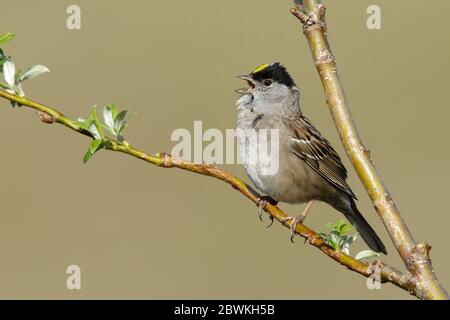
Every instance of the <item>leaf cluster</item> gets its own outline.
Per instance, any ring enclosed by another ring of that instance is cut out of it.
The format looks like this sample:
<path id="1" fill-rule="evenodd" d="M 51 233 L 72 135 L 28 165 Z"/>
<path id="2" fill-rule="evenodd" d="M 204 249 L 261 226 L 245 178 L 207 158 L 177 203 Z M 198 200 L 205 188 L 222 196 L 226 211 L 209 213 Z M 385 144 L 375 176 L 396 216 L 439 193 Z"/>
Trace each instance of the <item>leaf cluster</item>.
<path id="1" fill-rule="evenodd" d="M 124 110 L 120 111 L 118 107 L 112 103 L 103 108 L 103 121 L 100 120 L 97 114 L 97 107 L 93 106 L 91 113 L 87 119 L 81 118 L 78 119 L 77 124 L 81 127 L 90 132 L 94 139 L 91 143 L 83 158 L 84 164 L 99 150 L 105 147 L 105 144 L 111 140 L 105 134 L 105 130 L 112 135 L 114 139 L 121 143 L 126 143 L 123 132 L 127 126 L 127 118 L 128 110 Z"/>
<path id="2" fill-rule="evenodd" d="M 358 237 L 358 234 L 351 235 L 347 234 L 352 228 L 352 226 L 343 220 L 339 220 L 338 222 L 334 223 L 328 223 L 327 227 L 332 230 L 328 233 L 323 232 L 319 233 L 320 237 L 325 241 L 327 245 L 331 247 L 335 250 L 340 251 L 350 256 L 350 246 L 355 242 Z M 360 260 L 372 258 L 378 256 L 379 254 L 373 251 L 369 250 L 365 250 L 358 253 L 355 257 L 355 259 Z"/>
<path id="3" fill-rule="evenodd" d="M 6 55 L 0 47 L 0 71 L 3 75 L 5 83 L 0 83 L 0 87 L 4 89 L 9 93 L 24 97 L 25 93 L 23 87 L 23 81 L 34 78 L 42 74 L 51 71 L 46 67 L 39 64 L 31 66 L 22 70 L 17 70 L 16 66 L 13 61 L 11 57 Z M 10 33 L 5 33 L 7 34 L 0 35 L 0 46 L 1 46 L 12 40 L 14 38 L 14 34 Z M 12 106 L 15 107 L 15 102 L 12 102 Z"/>

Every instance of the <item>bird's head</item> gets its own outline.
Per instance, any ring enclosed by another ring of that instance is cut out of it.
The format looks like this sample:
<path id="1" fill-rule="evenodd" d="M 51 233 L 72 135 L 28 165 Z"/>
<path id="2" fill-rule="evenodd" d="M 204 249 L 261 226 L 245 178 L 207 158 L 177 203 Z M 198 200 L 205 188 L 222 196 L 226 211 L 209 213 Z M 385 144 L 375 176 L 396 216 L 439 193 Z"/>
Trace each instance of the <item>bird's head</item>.
<path id="1" fill-rule="evenodd" d="M 268 106 L 281 103 L 287 99 L 298 97 L 298 90 L 294 81 L 284 66 L 278 62 L 270 64 L 265 64 L 258 67 L 252 72 L 250 74 L 238 76 L 238 78 L 247 81 L 249 87 L 237 90 L 242 96 L 240 100 L 249 103 L 260 105 L 268 105 Z"/>

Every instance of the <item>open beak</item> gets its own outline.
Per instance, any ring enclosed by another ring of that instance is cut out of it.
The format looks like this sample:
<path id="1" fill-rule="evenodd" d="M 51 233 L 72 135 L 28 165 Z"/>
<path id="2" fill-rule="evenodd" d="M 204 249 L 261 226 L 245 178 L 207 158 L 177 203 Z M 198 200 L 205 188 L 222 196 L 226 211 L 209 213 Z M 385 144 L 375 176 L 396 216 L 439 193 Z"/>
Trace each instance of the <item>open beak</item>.
<path id="1" fill-rule="evenodd" d="M 255 88 L 255 84 L 251 76 L 252 75 L 242 75 L 238 76 L 238 78 L 248 82 L 249 87 L 247 88 L 242 88 L 234 91 L 240 94 L 249 94 Z"/>

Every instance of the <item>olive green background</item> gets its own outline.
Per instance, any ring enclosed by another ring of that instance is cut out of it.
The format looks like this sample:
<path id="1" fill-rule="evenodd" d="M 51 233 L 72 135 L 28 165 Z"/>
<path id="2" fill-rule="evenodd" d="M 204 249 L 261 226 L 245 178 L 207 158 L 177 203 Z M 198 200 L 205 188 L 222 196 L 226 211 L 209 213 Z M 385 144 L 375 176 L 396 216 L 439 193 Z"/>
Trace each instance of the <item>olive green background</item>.
<path id="1" fill-rule="evenodd" d="M 73 299 L 90 298 L 185 299 L 311 299 L 315 298 L 366 299 L 409 299 L 409 294 L 389 284 L 383 285 L 381 290 L 367 290 L 365 279 L 337 264 L 299 238 L 294 246 L 289 240 L 289 232 L 277 223 L 269 230 L 258 221 L 256 206 L 222 182 L 182 171 L 160 169 L 123 155 L 102 151 L 84 166 L 81 159 L 90 140 L 61 126 L 41 124 L 34 112 L 23 108 L 11 109 L 6 100 L 0 102 L 1 165 L 0 170 L 0 298 L 52 298 Z M 82 31 L 71 31 L 66 28 L 66 9 L 73 1 L 8 1 L 1 2 L 0 32 L 15 32 L 18 38 L 4 47 L 20 68 L 39 63 L 49 66 L 52 72 L 24 84 L 29 97 L 55 107 L 71 117 L 86 116 L 94 103 L 100 106 L 114 102 L 133 111 L 126 137 L 134 145 L 153 153 L 172 150 L 170 135 L 175 128 L 193 128 L 193 120 L 203 120 L 204 128 L 234 128 L 236 115 L 234 90 L 244 85 L 234 76 L 250 71 L 259 64 L 278 60 L 286 65 L 302 89 L 303 110 L 338 150 L 350 172 L 350 184 L 359 198 L 359 207 L 387 245 L 389 256 L 384 259 L 398 268 L 403 266 L 342 148 L 325 102 L 320 83 L 298 23 L 288 12 L 292 1 L 211 1 L 75 1 L 82 9 Z M 425 6 L 419 1 L 398 1 L 336 0 L 327 2 L 330 39 L 355 120 L 366 145 L 371 149 L 376 164 L 416 239 L 430 241 L 435 271 L 444 285 L 450 286 L 450 267 L 448 231 L 450 221 L 447 210 L 450 150 L 448 146 L 450 47 L 447 40 L 450 27 L 446 23 L 450 2 L 441 0 Z M 308 225 L 319 231 L 326 231 L 325 224 L 342 217 L 332 209 L 320 203 L 307 220 Z M 66 290 L 66 267 L 73 264 L 80 265 L 82 272 L 82 291 Z M 379 4 L 382 10 L 382 30 L 369 31 L 366 26 L 366 9 L 371 4 Z M 221 167 L 244 177 L 244 173 L 239 164 Z M 292 214 L 300 213 L 302 206 L 280 205 Z M 359 239 L 352 249 L 353 254 L 366 247 Z"/>

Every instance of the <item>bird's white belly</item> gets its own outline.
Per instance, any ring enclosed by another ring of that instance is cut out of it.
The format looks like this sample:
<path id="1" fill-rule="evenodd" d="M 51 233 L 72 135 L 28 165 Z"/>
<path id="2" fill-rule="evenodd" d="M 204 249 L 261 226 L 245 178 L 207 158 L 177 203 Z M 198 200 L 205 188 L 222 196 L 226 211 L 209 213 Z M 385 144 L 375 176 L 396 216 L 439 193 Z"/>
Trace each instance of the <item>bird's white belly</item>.
<path id="1" fill-rule="evenodd" d="M 265 195 L 269 196 L 275 200 L 290 203 L 303 203 L 315 199 L 320 199 L 321 189 L 316 187 L 314 183 L 316 177 L 312 176 L 317 174 L 311 170 L 308 165 L 291 153 L 286 150 L 280 150 L 280 154 L 278 170 L 275 174 L 267 174 L 267 169 L 264 173 L 262 169 L 264 164 L 260 162 L 258 156 L 256 162 L 251 164 L 247 162 L 244 166 L 249 177 L 254 185 Z M 247 145 L 248 150 L 248 154 L 258 154 L 258 144 Z M 246 156 L 241 149 L 241 159 Z M 285 155 L 284 159 L 282 155 Z"/>

